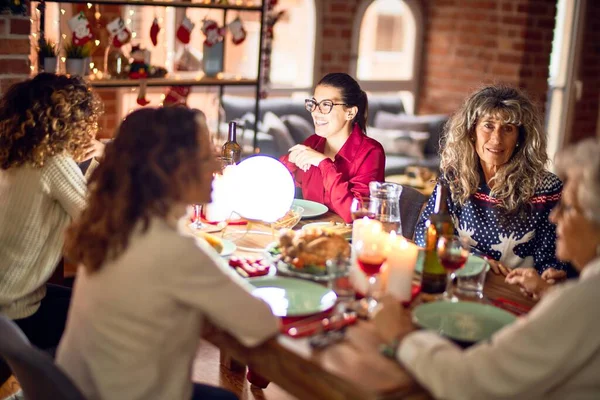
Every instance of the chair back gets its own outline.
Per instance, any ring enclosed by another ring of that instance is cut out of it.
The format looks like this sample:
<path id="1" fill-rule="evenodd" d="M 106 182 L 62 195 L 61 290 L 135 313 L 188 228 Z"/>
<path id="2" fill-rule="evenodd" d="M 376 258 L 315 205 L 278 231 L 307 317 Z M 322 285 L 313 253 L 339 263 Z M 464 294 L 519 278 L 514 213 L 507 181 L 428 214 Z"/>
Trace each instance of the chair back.
<path id="1" fill-rule="evenodd" d="M 32 346 L 27 338 L 19 328 L 12 320 L 0 315 L 0 358 L 4 359 L 16 377 L 23 391 L 25 398 L 29 400 L 49 400 L 53 399 L 76 400 L 85 400 L 83 395 L 59 367 L 55 364 L 49 355 Z"/>
<path id="2" fill-rule="evenodd" d="M 415 232 L 415 227 L 419 220 L 423 206 L 427 202 L 428 197 L 412 187 L 403 185 L 400 197 L 400 211 L 402 230 L 403 236 L 412 240 Z"/>

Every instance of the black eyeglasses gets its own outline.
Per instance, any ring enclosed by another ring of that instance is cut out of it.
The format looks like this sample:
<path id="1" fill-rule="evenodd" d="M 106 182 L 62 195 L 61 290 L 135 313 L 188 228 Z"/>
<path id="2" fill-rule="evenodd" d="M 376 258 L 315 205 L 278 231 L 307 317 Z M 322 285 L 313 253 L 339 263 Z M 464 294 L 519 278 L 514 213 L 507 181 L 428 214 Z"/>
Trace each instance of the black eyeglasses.
<path id="1" fill-rule="evenodd" d="M 347 103 L 335 103 L 330 100 L 323 100 L 320 102 L 318 102 L 314 99 L 305 99 L 305 107 L 307 111 L 312 113 L 318 107 L 320 112 L 323 114 L 329 114 L 332 110 L 334 105 L 340 105 L 347 106 Z"/>

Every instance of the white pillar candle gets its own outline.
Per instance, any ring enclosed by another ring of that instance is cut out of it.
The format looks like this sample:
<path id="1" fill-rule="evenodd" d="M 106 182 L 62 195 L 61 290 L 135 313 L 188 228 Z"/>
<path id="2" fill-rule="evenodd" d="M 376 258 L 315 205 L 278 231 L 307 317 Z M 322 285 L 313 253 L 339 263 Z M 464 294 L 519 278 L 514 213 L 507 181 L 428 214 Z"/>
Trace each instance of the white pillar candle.
<path id="1" fill-rule="evenodd" d="M 415 244 L 408 242 L 403 236 L 397 237 L 390 235 L 390 250 L 387 259 L 387 292 L 393 296 L 399 301 L 405 302 L 411 300 L 412 290 L 412 282 L 419 249 Z"/>

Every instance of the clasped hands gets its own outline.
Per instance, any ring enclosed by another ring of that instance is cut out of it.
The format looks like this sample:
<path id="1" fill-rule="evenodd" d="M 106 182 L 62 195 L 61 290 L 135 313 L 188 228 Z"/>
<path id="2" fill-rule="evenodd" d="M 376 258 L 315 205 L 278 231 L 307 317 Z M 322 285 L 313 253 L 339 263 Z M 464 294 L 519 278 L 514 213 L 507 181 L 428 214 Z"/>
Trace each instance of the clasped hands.
<path id="1" fill-rule="evenodd" d="M 311 166 L 317 167 L 320 163 L 322 161 L 327 158 L 324 154 L 304 145 L 299 144 L 294 146 L 289 149 L 289 161 L 295 164 L 299 168 L 306 172 Z"/>

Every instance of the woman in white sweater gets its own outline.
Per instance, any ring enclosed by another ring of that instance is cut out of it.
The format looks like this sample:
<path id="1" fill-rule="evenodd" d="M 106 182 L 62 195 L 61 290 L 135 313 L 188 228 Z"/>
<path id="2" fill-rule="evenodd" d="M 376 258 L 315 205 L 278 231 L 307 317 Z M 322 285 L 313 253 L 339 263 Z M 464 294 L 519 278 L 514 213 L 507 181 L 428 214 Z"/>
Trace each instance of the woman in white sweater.
<path id="1" fill-rule="evenodd" d="M 88 399 L 148 399 L 235 398 L 230 392 L 191 383 L 191 368 L 206 319 L 228 331 L 246 346 L 255 346 L 278 333 L 278 323 L 267 304 L 251 295 L 248 284 L 229 268 L 214 250 L 178 233 L 177 223 L 184 215 L 187 204 L 210 202 L 213 174 L 219 167 L 212 149 L 204 117 L 200 112 L 178 108 L 142 109 L 129 115 L 120 126 L 113 142 L 107 145 L 103 161 L 90 180 L 90 196 L 87 208 L 68 230 L 66 241 L 66 253 L 80 264 L 66 330 L 58 349 L 57 360 Z"/>
<path id="2" fill-rule="evenodd" d="M 61 257 L 65 227 L 78 215 L 85 205 L 86 181 L 76 162 L 86 160 L 101 153 L 103 145 L 95 140 L 101 102 L 81 78 L 39 73 L 35 78 L 18 83 L 9 88 L 0 102 L 0 313 L 14 319 L 33 344 L 42 348 L 56 347 L 64 329 L 70 296 L 70 289 L 45 284 L 53 273 Z"/>
<path id="3" fill-rule="evenodd" d="M 551 222 L 555 223 L 557 232 L 556 255 L 559 260 L 571 262 L 580 274 L 580 278 L 550 288 L 534 269 L 520 268 L 507 276 L 506 280 L 519 285 L 527 294 L 538 295 L 544 290 L 541 300 L 530 313 L 498 332 L 488 341 L 480 343 L 465 350 L 434 332 L 421 331 L 409 333 L 413 329 L 406 311 L 399 317 L 404 318 L 403 333 L 390 330 L 389 318 L 398 318 L 398 315 L 389 315 L 391 308 L 383 309 L 376 320 L 379 332 L 388 340 L 397 335 L 401 340 L 395 357 L 437 398 L 450 399 L 600 399 L 600 200 L 600 139 L 589 139 L 558 154 L 556 165 L 557 173 L 565 183 L 562 199 L 550 215 Z"/>

